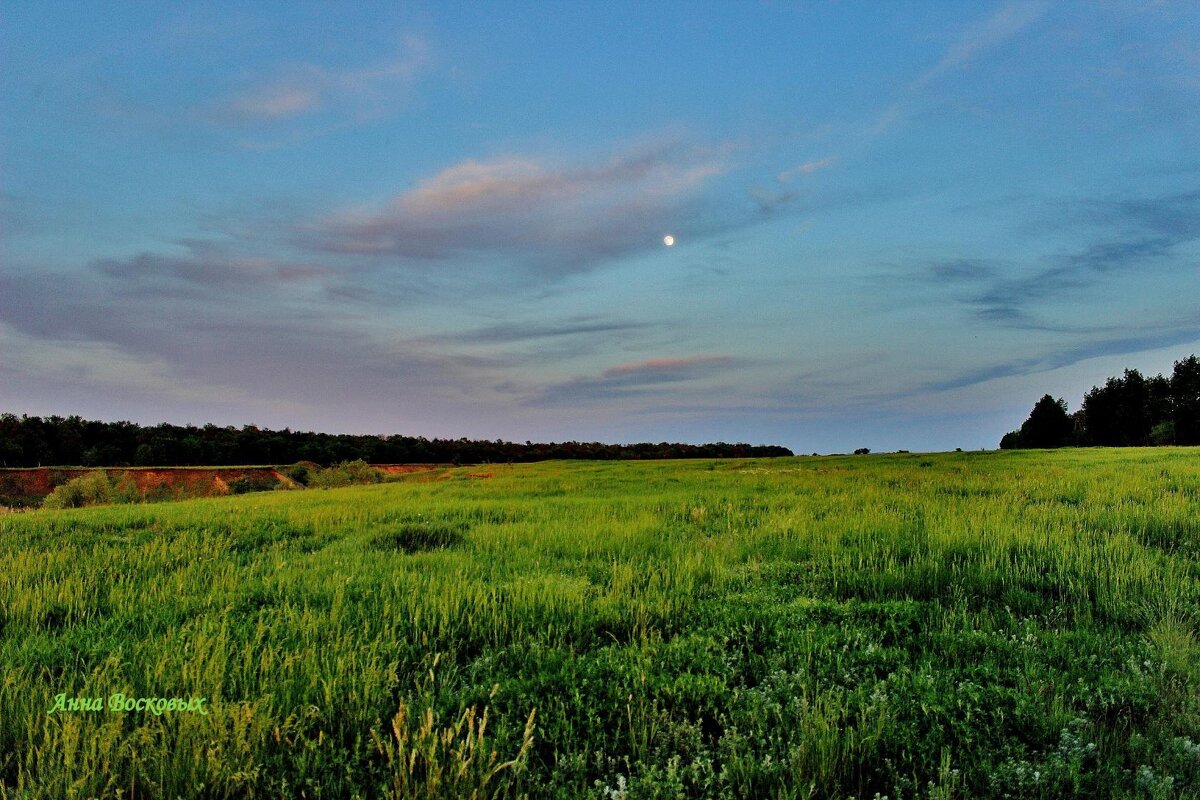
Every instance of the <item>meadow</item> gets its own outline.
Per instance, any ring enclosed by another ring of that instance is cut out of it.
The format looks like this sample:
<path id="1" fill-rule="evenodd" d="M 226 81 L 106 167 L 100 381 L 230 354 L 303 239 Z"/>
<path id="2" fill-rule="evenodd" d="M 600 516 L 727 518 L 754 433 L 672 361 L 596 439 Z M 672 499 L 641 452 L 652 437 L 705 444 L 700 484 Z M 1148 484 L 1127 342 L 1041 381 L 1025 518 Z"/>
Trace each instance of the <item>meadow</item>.
<path id="1" fill-rule="evenodd" d="M 1194 798 L 1200 787 L 1200 449 L 1154 448 L 639 462 L 556 462 L 452 468 L 367 487 L 265 493 L 176 502 L 0 515 L 0 798 L 747 798 Z M 57 711 L 55 697 L 107 699 L 116 692 L 131 697 L 206 698 L 205 712 Z"/>

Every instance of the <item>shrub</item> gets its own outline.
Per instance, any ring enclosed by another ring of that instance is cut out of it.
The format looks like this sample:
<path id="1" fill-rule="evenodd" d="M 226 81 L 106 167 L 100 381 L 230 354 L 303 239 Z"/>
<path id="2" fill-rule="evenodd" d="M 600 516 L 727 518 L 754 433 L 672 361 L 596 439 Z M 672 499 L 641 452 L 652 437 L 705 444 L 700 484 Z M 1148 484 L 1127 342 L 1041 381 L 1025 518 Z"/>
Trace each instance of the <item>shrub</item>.
<path id="1" fill-rule="evenodd" d="M 319 488 L 329 488 L 352 485 L 377 483 L 381 482 L 383 475 L 381 471 L 374 468 L 362 460 L 340 462 L 326 469 L 310 471 L 308 486 Z"/>
<path id="2" fill-rule="evenodd" d="M 149 502 L 161 502 L 172 501 L 183 499 L 181 492 L 166 481 L 152 483 L 147 489 L 144 498 Z"/>
<path id="3" fill-rule="evenodd" d="M 281 470 L 286 477 L 298 484 L 306 487 L 309 483 L 311 474 L 310 467 L 317 466 L 304 462 L 297 462 Z"/>
<path id="4" fill-rule="evenodd" d="M 279 486 L 279 482 L 267 477 L 247 476 L 242 476 L 229 483 L 229 489 L 232 494 L 242 494 L 246 493 L 273 490 Z"/>
<path id="5" fill-rule="evenodd" d="M 870 453 L 870 449 L 865 447 L 859 448 L 854 451 L 854 455 L 865 455 Z"/>
<path id="6" fill-rule="evenodd" d="M 1167 420 L 1154 425 L 1150 433 L 1150 440 L 1152 445 L 1159 446 L 1167 446 L 1175 444 L 1175 423 L 1171 420 Z"/>
<path id="7" fill-rule="evenodd" d="M 136 502 L 141 498 L 133 483 L 126 478 L 116 483 L 105 471 L 95 471 L 76 477 L 57 487 L 43 500 L 42 507 L 50 509 L 76 508 L 99 504 Z"/>

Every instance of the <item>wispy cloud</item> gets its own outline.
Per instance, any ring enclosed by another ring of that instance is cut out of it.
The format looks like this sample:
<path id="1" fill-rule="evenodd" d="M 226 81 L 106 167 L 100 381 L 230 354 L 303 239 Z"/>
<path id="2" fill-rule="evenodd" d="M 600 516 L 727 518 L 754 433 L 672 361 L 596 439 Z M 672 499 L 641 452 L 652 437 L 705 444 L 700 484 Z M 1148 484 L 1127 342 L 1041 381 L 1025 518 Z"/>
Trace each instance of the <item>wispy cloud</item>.
<path id="1" fill-rule="evenodd" d="M 227 107 L 234 117 L 240 120 L 273 120 L 295 116 L 319 108 L 322 92 L 317 86 L 311 85 L 311 81 L 320 75 L 309 75 L 309 81 L 297 81 L 258 87 L 244 92 L 230 102 Z"/>
<path id="2" fill-rule="evenodd" d="M 957 41 L 949 47 L 938 63 L 915 79 L 910 86 L 910 91 L 919 91 L 944 74 L 967 66 L 980 55 L 1001 45 L 1014 37 L 1046 12 L 1048 5 L 1044 0 L 1029 0 L 1021 2 L 1012 2 L 1003 6 L 984 21 L 967 29 Z"/>
<path id="3" fill-rule="evenodd" d="M 807 161 L 792 168 L 781 172 L 776 176 L 779 183 L 789 183 L 800 175 L 811 175 L 819 171 L 827 169 L 835 165 L 837 161 L 837 157 L 831 156 L 826 158 L 811 160 Z"/>
<path id="4" fill-rule="evenodd" d="M 977 282 L 989 279 L 995 275 L 996 269 L 994 265 L 984 260 L 961 258 L 957 259 L 938 261 L 928 266 L 928 275 L 929 279 L 940 282 Z"/>
<path id="5" fill-rule="evenodd" d="M 94 260 L 83 266 L 26 270 L 0 263 L 0 318 L 12 328 L 7 342 L 21 345 L 23 370 L 42 356 L 63 369 L 46 369 L 47 380 L 75 370 L 77 386 L 157 393 L 170 386 L 235 385 L 248 397 L 300 397 L 306 409 L 333 402 L 348 384 L 377 414 L 380 398 L 414 401 L 407 410 L 440 419 L 453 408 L 476 408 L 482 394 L 498 391 L 514 413 L 535 413 L 513 405 L 579 357 L 612 358 L 638 332 L 662 323 L 587 314 L 522 322 L 508 314 L 493 325 L 480 325 L 481 292 L 512 290 L 514 272 L 503 268 L 506 262 L 530 268 L 533 278 L 585 269 L 613 255 L 661 247 L 663 230 L 685 241 L 726 224 L 720 214 L 704 214 L 707 184 L 725 170 L 725 149 L 663 142 L 621 152 L 610 158 L 567 163 L 534 157 L 465 162 L 434 173 L 372 212 L 336 216 L 306 229 L 300 252 L 288 238 L 299 229 L 285 208 L 214 228 L 214 238 L 177 240 L 160 249 Z M 608 391 L 627 392 L 700 378 L 726 362 L 717 356 L 622 364 L 594 377 Z M 465 253 L 462 269 L 387 270 L 406 258 L 444 267 Z M 70 342 L 79 344 L 78 352 L 112 367 L 82 371 L 80 359 L 66 357 Z M 430 334 L 431 306 L 447 308 L 445 334 Z M 379 244 L 380 258 L 349 255 L 363 239 Z M 505 378 L 524 387 L 513 391 L 487 389 Z M 3 361 L 15 370 L 15 355 Z"/>
<path id="6" fill-rule="evenodd" d="M 731 360 L 728 356 L 712 355 L 699 355 L 687 357 L 651 359 L 633 363 L 614 366 L 603 373 L 602 377 L 606 379 L 628 380 L 633 383 L 652 383 L 690 379 L 706 372 L 717 366 L 729 364 Z"/>
<path id="7" fill-rule="evenodd" d="M 251 79 L 200 114 L 211 125 L 247 134 L 236 142 L 242 149 L 263 150 L 274 149 L 365 123 L 391 113 L 401 105 L 396 100 L 432 68 L 431 47 L 425 39 L 410 35 L 404 41 L 400 53 L 393 58 L 360 68 L 334 68 L 312 63 L 289 64 L 279 67 L 272 76 Z"/>
<path id="8" fill-rule="evenodd" d="M 650 327 L 651 323 L 606 320 L 594 317 L 584 317 L 558 323 L 528 322 L 503 323 L 440 336 L 424 337 L 428 341 L 479 344 L 504 344 L 534 340 L 584 335 L 618 333 Z"/>
<path id="9" fill-rule="evenodd" d="M 864 130 L 868 137 L 880 136 L 905 119 L 909 114 L 919 95 L 945 75 L 966 68 L 984 54 L 1001 46 L 1016 36 L 1046 13 L 1048 5 L 1044 0 L 1022 0 L 1005 4 L 986 19 L 969 27 L 945 51 L 937 63 L 913 79 L 895 100 L 888 105 Z"/>
<path id="10" fill-rule="evenodd" d="M 163 358 L 133 351 L 111 342 L 73 338 L 58 338 L 30 335 L 0 321 L 0 350 L 5 354 L 0 366 L 0 374 L 17 383 L 31 379 L 46 384 L 101 387 L 151 395 L 160 399 L 182 399 L 211 402 L 254 402 L 254 397 L 236 387 L 188 379 L 179 373 Z"/>
<path id="11" fill-rule="evenodd" d="M 713 230 L 722 224 L 703 212 L 703 190 L 708 182 L 726 170 L 723 151 L 671 143 L 628 150 L 600 163 L 566 164 L 535 157 L 512 157 L 485 161 L 467 160 L 441 170 L 378 208 L 341 212 L 310 225 L 301 243 L 313 250 L 425 262 L 480 257 L 518 262 L 546 275 L 581 271 L 618 256 L 660 246 L 663 233 L 672 232 L 681 240 Z"/>
<path id="12" fill-rule="evenodd" d="M 45 386 L 64 384 L 82 392 L 97 387 L 126 399 L 147 396 L 265 408 L 277 415 L 293 407 L 309 412 L 335 405 L 346 410 L 349 421 L 358 402 L 380 415 L 379 398 L 389 398 L 389 404 L 410 401 L 405 414 L 436 416 L 432 410 L 466 402 L 497 362 L 414 339 L 415 323 L 402 324 L 378 302 L 366 309 L 327 300 L 317 285 L 255 278 L 250 283 L 225 275 L 225 265 L 216 264 L 218 282 L 205 282 L 202 263 L 144 255 L 121 261 L 100 262 L 83 271 L 8 274 L 0 268 L 0 318 L 9 326 L 0 340 L 1 366 L 17 376 L 0 376 L 0 385 L 16 386 L 36 374 Z M 355 386 L 355 398 L 347 398 L 344 387 Z M 273 264 L 270 272 L 286 269 L 284 264 Z"/>
<path id="13" fill-rule="evenodd" d="M 1084 242 L 1072 250 L 1044 255 L 1025 263 L 966 257 L 934 260 L 905 268 L 899 276 L 873 276 L 873 280 L 892 289 L 907 286 L 923 293 L 932 289 L 969 308 L 977 320 L 1003 327 L 1046 331 L 1103 333 L 1107 326 L 1076 326 L 1046 321 L 1037 313 L 1040 308 L 1069 299 L 1135 271 L 1153 275 L 1186 266 L 1180 255 L 1185 245 L 1200 240 L 1200 192 L 1184 192 L 1148 198 L 1062 202 L 1043 205 L 1038 213 L 1048 216 L 1031 227 L 1057 234 L 1068 232 Z"/>
<path id="14" fill-rule="evenodd" d="M 1105 356 L 1122 356 L 1194 342 L 1200 339 L 1200 323 L 1192 320 L 1154 326 L 1149 330 L 1130 335 L 1110 336 L 1051 349 L 1039 355 L 996 363 L 977 368 L 946 378 L 916 386 L 897 396 L 918 396 L 974 386 L 1003 378 L 1042 373 L 1070 366 L 1089 359 Z"/>
<path id="15" fill-rule="evenodd" d="M 256 286 L 271 286 L 310 281 L 331 275 L 331 269 L 322 266 L 240 255 L 214 243 L 200 240 L 188 240 L 180 243 L 189 252 L 182 256 L 170 256 L 154 253 L 142 253 L 125 259 L 103 259 L 94 266 L 101 273 L 137 286 L 144 292 L 160 291 L 170 293 L 188 285 L 207 289 L 248 288 Z"/>
<path id="16" fill-rule="evenodd" d="M 998 277 L 983 289 L 968 296 L 966 301 L 977 309 L 981 317 L 995 322 L 1027 324 L 1029 307 L 1043 301 L 1057 299 L 1103 282 L 1118 274 L 1142 269 L 1163 270 L 1176 263 L 1175 253 L 1183 245 L 1200 239 L 1200 192 L 1188 192 L 1157 197 L 1112 201 L 1094 201 L 1084 204 L 1085 217 L 1101 229 L 1098 238 L 1076 250 L 1051 257 L 1049 266 L 1020 277 Z"/>
<path id="17" fill-rule="evenodd" d="M 576 378 L 545 387 L 526 402 L 529 406 L 564 406 L 623 398 L 629 399 L 664 390 L 672 385 L 709 378 L 739 364 L 732 356 L 703 354 L 688 357 L 658 358 L 611 367 L 597 376 Z"/>

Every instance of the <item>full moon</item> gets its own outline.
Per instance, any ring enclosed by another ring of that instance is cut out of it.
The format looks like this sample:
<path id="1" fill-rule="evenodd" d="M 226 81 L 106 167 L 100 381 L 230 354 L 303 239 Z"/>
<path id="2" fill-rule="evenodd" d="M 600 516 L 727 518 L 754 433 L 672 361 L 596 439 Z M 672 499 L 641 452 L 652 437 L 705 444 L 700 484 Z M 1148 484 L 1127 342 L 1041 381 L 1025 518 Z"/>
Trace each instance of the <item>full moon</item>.
<path id="1" fill-rule="evenodd" d="M 671 235 L 666 235 L 663 239 L 664 245 L 668 247 L 673 246 L 675 242 L 675 238 Z"/>

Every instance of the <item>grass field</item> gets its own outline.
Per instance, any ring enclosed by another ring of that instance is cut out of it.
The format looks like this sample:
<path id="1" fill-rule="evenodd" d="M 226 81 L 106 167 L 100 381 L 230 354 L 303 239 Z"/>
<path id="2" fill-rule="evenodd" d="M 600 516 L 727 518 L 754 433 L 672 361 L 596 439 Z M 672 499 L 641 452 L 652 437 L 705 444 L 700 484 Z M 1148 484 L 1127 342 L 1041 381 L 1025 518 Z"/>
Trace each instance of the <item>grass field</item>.
<path id="1" fill-rule="evenodd" d="M 575 462 L 465 468 L 368 487 L 0 516 L 0 796 L 18 798 L 124 797 L 701 798 L 1192 798 L 1200 789 L 1200 449 L 1161 448 L 778 459 L 773 461 Z M 206 697 L 206 712 L 49 711 L 57 697 L 106 699 L 118 692 L 130 697 Z"/>

